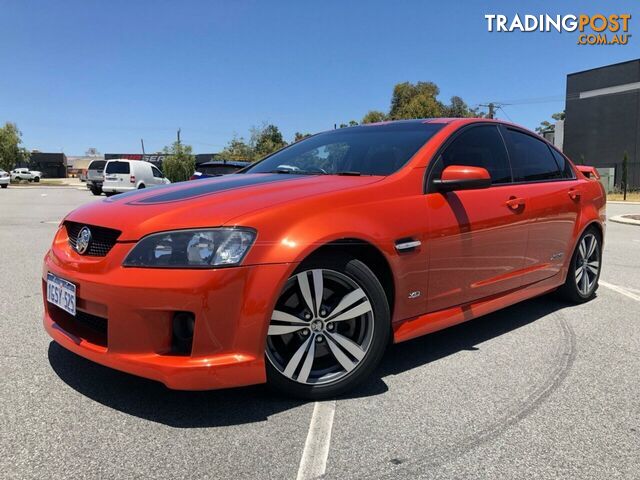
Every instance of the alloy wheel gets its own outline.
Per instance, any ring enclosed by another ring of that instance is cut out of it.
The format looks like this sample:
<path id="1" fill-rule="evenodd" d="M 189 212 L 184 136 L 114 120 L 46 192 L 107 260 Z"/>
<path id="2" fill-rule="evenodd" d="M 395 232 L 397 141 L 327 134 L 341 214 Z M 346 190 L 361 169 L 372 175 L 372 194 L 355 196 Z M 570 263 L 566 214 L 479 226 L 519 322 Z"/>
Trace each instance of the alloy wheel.
<path id="1" fill-rule="evenodd" d="M 577 288 L 581 295 L 588 296 L 591 292 L 597 280 L 600 266 L 600 252 L 598 246 L 598 240 L 594 234 L 590 233 L 582 238 L 578 247 L 578 252 L 575 261 L 575 280 Z"/>
<path id="2" fill-rule="evenodd" d="M 287 282 L 276 304 L 269 327 L 266 350 L 267 358 L 280 374 L 293 381 L 307 385 L 325 385 L 342 380 L 356 370 L 367 354 L 372 342 L 374 327 L 374 316 L 371 302 L 364 290 L 352 278 L 338 271 L 318 268 L 304 271 L 292 276 Z"/>

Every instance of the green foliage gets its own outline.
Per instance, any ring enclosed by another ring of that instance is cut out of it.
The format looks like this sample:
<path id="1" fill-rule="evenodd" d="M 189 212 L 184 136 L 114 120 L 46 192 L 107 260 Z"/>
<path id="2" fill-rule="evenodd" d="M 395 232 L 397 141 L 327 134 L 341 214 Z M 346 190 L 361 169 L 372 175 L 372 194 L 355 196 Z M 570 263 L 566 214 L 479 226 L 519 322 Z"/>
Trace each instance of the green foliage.
<path id="1" fill-rule="evenodd" d="M 163 172 L 168 179 L 172 182 L 178 182 L 188 180 L 193 174 L 195 170 L 195 157 L 192 153 L 192 147 L 176 141 L 170 146 L 164 148 L 163 153 L 168 156 L 163 162 Z"/>
<path id="2" fill-rule="evenodd" d="M 470 108 L 462 98 L 458 96 L 453 96 L 450 100 L 450 104 L 444 108 L 444 113 L 447 117 L 454 118 L 483 117 L 477 108 Z"/>
<path id="3" fill-rule="evenodd" d="M 350 120 L 347 124 L 343 123 L 342 122 L 339 126 L 339 128 L 345 128 L 359 125 L 359 123 L 358 122 L 354 120 Z"/>
<path id="4" fill-rule="evenodd" d="M 24 163 L 28 161 L 30 154 L 26 149 L 19 146 L 22 142 L 22 134 L 15 123 L 7 122 L 0 130 L 0 168 L 8 172 L 14 169 L 17 164 Z"/>
<path id="5" fill-rule="evenodd" d="M 440 91 L 436 84 L 432 82 L 419 82 L 415 84 L 405 82 L 396 85 L 393 91 L 389 116 L 392 120 L 402 119 L 425 118 L 438 117 L 442 116 L 445 108 L 443 104 L 436 98 Z"/>
<path id="6" fill-rule="evenodd" d="M 364 124 L 375 123 L 382 122 L 387 120 L 387 115 L 383 112 L 375 110 L 371 110 L 363 117 L 361 123 Z"/>
<path id="7" fill-rule="evenodd" d="M 254 146 L 255 155 L 255 159 L 260 159 L 286 146 L 287 144 L 277 126 L 269 124 L 264 126 L 261 128 L 252 128 L 252 142 Z"/>
<path id="8" fill-rule="evenodd" d="M 304 139 L 311 136 L 311 134 L 307 133 L 295 132 L 294 139 L 294 143 Z"/>
<path id="9" fill-rule="evenodd" d="M 550 123 L 550 122 L 545 120 L 541 122 L 539 126 L 535 128 L 535 131 L 541 135 L 546 132 L 553 132 L 555 129 L 555 124 Z M 565 111 L 552 114 L 551 117 L 554 121 L 564 120 L 565 116 Z"/>
<path id="10" fill-rule="evenodd" d="M 235 135 L 225 148 L 220 152 L 219 156 L 224 159 L 238 161 L 256 161 L 288 145 L 278 127 L 272 124 L 265 124 L 261 127 L 253 127 L 251 130 L 250 140 L 248 142 L 242 137 Z M 309 135 L 297 132 L 295 141 Z"/>
<path id="11" fill-rule="evenodd" d="M 239 161 L 255 161 L 255 152 L 252 146 L 246 142 L 244 138 L 234 135 L 225 148 L 220 152 L 219 157 L 226 160 Z"/>

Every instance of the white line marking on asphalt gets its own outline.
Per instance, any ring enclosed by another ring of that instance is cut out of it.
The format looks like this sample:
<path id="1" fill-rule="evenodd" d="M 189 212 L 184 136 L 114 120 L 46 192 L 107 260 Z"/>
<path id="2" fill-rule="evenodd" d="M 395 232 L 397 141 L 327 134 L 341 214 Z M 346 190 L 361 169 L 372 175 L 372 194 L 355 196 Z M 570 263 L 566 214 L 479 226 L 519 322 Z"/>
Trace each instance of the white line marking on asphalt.
<path id="1" fill-rule="evenodd" d="M 336 405 L 336 401 L 318 402 L 315 403 L 307 437 L 301 459 L 297 476 L 297 480 L 303 480 L 320 477 L 325 473 L 330 445 L 332 428 Z"/>
<path id="2" fill-rule="evenodd" d="M 609 283 L 601 280 L 599 280 L 599 284 L 609 289 L 628 297 L 636 301 L 640 302 L 640 295 L 637 295 L 622 287 L 615 285 Z"/>

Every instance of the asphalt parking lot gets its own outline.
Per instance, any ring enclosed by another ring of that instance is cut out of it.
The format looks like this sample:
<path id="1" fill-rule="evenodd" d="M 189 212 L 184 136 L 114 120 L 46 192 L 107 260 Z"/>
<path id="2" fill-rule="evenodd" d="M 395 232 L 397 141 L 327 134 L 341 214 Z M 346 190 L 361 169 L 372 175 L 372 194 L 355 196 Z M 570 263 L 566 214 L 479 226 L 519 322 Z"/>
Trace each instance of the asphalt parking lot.
<path id="1" fill-rule="evenodd" d="M 100 200 L 77 188 L 27 187 L 0 191 L 0 363 L 3 387 L 0 394 L 0 470 L 3 478 L 187 478 L 292 478 L 315 475 L 326 451 L 326 478 L 640 478 L 640 227 L 608 222 L 600 290 L 593 302 L 571 307 L 548 295 L 432 335 L 391 347 L 372 381 L 348 397 L 318 407 L 314 404 L 278 397 L 262 386 L 214 392 L 174 392 L 154 383 L 93 364 L 53 344 L 41 326 L 41 260 L 63 215 L 80 204 Z M 610 204 L 608 214 L 640 213 L 640 206 Z"/>

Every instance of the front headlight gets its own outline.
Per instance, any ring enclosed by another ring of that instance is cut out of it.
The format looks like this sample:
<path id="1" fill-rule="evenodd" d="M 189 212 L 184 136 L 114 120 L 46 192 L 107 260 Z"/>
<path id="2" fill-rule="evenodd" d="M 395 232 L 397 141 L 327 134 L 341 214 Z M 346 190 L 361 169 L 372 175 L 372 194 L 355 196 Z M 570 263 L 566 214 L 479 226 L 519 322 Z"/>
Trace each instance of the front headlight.
<path id="1" fill-rule="evenodd" d="M 186 268 L 209 268 L 239 265 L 255 240 L 256 234 L 254 230 L 243 228 L 213 228 L 209 229 L 179 230 L 148 235 L 140 240 L 128 255 L 123 263 L 124 267 Z"/>

